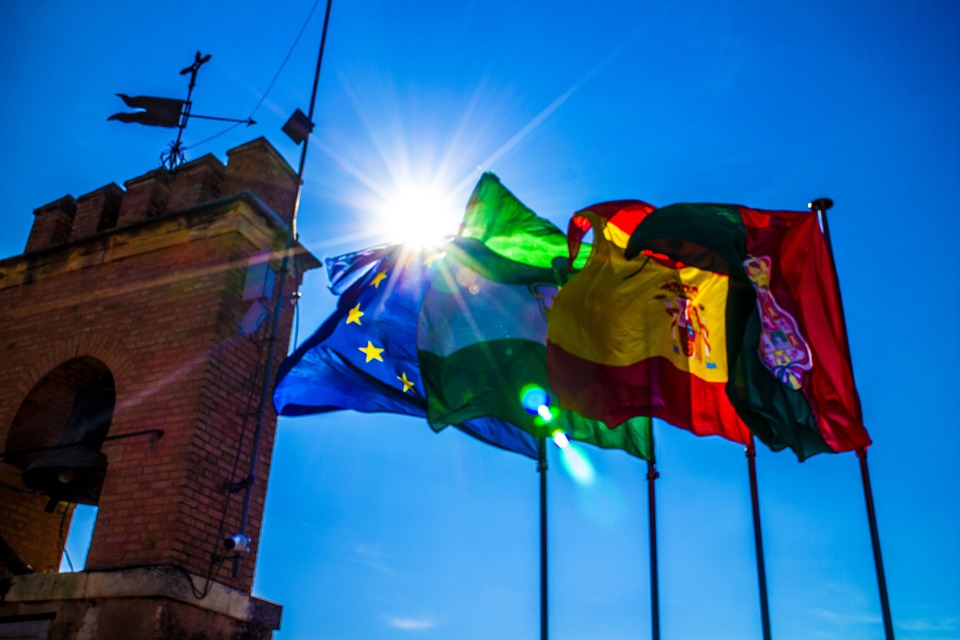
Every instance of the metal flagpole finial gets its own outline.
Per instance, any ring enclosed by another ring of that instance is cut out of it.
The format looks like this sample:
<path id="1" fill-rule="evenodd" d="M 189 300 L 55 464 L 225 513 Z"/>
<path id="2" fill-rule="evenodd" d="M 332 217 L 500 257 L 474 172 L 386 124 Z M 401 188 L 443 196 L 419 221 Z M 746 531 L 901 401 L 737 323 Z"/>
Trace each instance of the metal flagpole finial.
<path id="1" fill-rule="evenodd" d="M 823 197 L 816 199 L 808 203 L 808 208 L 814 211 L 821 212 L 825 212 L 831 208 L 834 203 L 832 199 Z"/>

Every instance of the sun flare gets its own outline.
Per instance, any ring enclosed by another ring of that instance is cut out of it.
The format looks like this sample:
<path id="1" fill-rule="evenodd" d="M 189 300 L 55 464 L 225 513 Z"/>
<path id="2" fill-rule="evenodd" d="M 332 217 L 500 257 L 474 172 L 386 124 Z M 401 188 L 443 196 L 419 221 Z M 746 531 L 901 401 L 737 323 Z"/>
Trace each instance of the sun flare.
<path id="1" fill-rule="evenodd" d="M 391 243 L 396 242 L 419 248 L 439 246 L 448 237 L 456 233 L 462 216 L 463 204 L 456 203 L 450 193 L 439 188 L 409 185 L 399 187 L 393 193 L 387 194 L 377 208 L 377 224 L 382 227 L 376 231 Z"/>

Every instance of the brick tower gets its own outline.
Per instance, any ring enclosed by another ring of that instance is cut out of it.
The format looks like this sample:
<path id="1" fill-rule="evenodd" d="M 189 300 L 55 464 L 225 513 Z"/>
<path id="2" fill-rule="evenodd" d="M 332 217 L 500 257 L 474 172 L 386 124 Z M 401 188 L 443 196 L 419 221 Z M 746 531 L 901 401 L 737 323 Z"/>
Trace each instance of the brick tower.
<path id="1" fill-rule="evenodd" d="M 24 253 L 0 261 L 0 637 L 127 639 L 131 638 L 268 639 L 279 626 L 280 606 L 250 596 L 276 423 L 270 402 L 263 403 L 263 382 L 273 325 L 272 310 L 282 283 L 281 316 L 275 339 L 273 372 L 286 351 L 294 307 L 289 300 L 304 271 L 319 263 L 294 241 L 283 276 L 277 275 L 291 235 L 298 177 L 263 137 L 229 151 L 226 166 L 209 154 L 170 172 L 160 168 L 118 186 L 113 183 L 77 198 L 67 196 L 37 209 Z M 73 503 L 96 504 L 99 511 L 84 572 L 57 574 Z M 244 533 L 251 544 L 229 549 L 223 540 Z"/>

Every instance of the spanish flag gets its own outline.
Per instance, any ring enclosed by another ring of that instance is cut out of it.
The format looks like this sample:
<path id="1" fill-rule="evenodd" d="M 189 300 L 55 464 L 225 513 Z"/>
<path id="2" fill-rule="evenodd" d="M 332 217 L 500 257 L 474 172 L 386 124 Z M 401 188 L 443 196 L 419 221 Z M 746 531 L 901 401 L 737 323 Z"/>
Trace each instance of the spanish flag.
<path id="1" fill-rule="evenodd" d="M 653 416 L 699 435 L 717 435 L 747 445 L 751 432 L 776 451 L 789 446 L 801 460 L 819 452 L 857 449 L 869 445 L 851 369 L 834 271 L 814 212 L 761 211 L 733 205 L 681 204 L 658 208 L 638 200 L 601 203 L 572 216 L 568 236 L 570 259 L 577 255 L 585 233 L 594 228 L 594 246 L 585 267 L 558 292 L 549 316 L 547 357 L 549 381 L 562 406 L 614 426 L 634 416 Z"/>

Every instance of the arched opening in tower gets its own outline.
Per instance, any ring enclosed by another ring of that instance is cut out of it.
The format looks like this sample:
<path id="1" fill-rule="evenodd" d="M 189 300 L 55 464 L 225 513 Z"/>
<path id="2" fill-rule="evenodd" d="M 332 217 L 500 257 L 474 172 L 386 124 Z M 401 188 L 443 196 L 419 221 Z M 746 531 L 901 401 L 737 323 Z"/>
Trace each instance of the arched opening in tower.
<path id="1" fill-rule="evenodd" d="M 20 560 L 32 570 L 56 570 L 59 566 L 75 504 L 97 506 L 107 467 L 107 458 L 100 450 L 111 425 L 116 397 L 114 378 L 105 363 L 91 357 L 78 357 L 66 361 L 45 375 L 27 394 L 14 417 L 4 449 L 6 453 L 4 462 L 20 470 L 22 485 L 19 490 L 46 500 L 43 509 L 48 515 L 37 513 L 29 519 L 36 529 L 30 540 L 4 541 L 13 562 Z M 36 512 L 43 503 L 38 499 L 30 510 Z"/>

